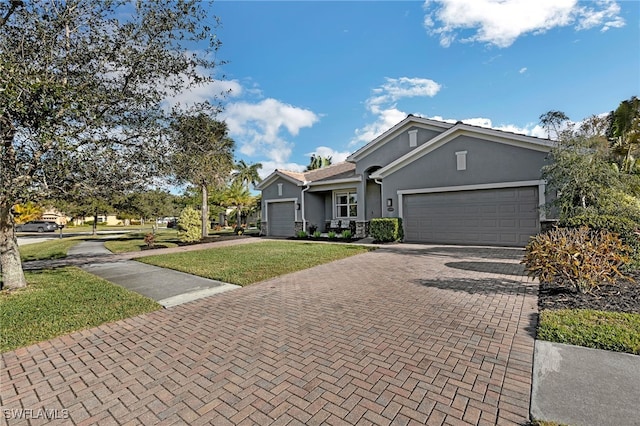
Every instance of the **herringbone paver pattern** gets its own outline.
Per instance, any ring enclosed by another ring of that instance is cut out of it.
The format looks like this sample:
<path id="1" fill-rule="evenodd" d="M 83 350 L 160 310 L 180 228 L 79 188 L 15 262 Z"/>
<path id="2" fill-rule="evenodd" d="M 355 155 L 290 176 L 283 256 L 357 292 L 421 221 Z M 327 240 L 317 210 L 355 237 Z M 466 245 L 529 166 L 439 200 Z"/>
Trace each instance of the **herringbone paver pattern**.
<path id="1" fill-rule="evenodd" d="M 3 423 L 25 424 L 29 422 L 12 418 L 18 409 L 47 410 L 61 418 L 54 422 L 78 425 L 106 424 L 135 424 L 360 425 L 417 424 L 440 425 L 523 424 L 528 418 L 533 349 L 532 329 L 536 313 L 536 284 L 523 277 L 518 250 L 417 246 L 388 247 L 198 301 L 73 334 L 2 355 L 1 398 Z M 52 421 L 41 417 L 28 424 L 46 424 Z"/>

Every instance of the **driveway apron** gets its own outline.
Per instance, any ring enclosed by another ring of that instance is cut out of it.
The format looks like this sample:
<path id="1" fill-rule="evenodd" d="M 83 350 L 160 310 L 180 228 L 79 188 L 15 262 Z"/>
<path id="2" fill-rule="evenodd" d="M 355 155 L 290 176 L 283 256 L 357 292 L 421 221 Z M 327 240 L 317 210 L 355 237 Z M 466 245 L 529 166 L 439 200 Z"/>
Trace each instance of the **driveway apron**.
<path id="1" fill-rule="evenodd" d="M 83 331 L 3 354 L 0 380 L 3 417 L 11 424 L 47 424 L 49 418 L 30 419 L 9 410 L 32 409 L 32 418 L 40 409 L 58 417 L 59 424 L 290 424 L 453 424 L 524 424 L 528 418 L 535 327 L 537 283 L 527 280 L 519 260 L 523 251 L 512 249 L 413 245 L 391 245 L 378 250 L 287 275 L 230 292 Z"/>

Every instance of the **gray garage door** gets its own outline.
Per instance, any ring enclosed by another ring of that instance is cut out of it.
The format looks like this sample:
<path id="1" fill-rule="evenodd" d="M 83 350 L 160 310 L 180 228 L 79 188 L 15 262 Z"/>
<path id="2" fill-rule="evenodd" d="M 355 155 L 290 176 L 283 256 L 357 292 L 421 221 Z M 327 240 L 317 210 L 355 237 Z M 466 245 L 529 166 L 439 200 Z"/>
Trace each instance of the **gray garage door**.
<path id="1" fill-rule="evenodd" d="M 287 237 L 294 236 L 295 228 L 295 217 L 294 202 L 278 202 L 274 203 L 269 203 L 268 212 L 268 236 L 283 236 Z"/>
<path id="2" fill-rule="evenodd" d="M 406 195 L 403 198 L 403 210 L 405 234 L 405 241 L 416 242 L 491 245 L 520 246 L 526 245 L 531 235 L 535 235 L 539 229 L 538 194 L 537 187 L 519 187 L 498 189 Z"/>

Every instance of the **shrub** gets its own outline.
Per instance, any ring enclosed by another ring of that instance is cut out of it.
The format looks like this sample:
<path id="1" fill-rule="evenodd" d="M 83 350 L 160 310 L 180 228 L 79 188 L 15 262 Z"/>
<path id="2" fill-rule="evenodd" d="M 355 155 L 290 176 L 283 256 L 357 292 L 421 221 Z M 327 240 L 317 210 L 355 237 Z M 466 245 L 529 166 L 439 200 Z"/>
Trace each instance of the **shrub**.
<path id="1" fill-rule="evenodd" d="M 585 226 L 593 230 L 606 230 L 618 234 L 622 240 L 624 244 L 630 248 L 631 266 L 636 268 L 640 267 L 640 238 L 636 232 L 638 228 L 638 224 L 630 219 L 624 217 L 609 215 L 586 214 L 564 219 L 558 224 L 563 227 L 576 228 Z"/>
<path id="2" fill-rule="evenodd" d="M 332 231 L 331 231 L 329 232 L 328 233 L 328 238 L 331 239 L 336 239 L 337 237 L 337 236 L 336 232 Z"/>
<path id="3" fill-rule="evenodd" d="M 316 230 L 317 231 L 313 232 L 313 237 L 316 238 L 320 238 L 322 234 L 321 233 L 320 231 Z"/>
<path id="4" fill-rule="evenodd" d="M 155 245 L 155 235 L 152 233 L 147 233 L 144 238 L 144 241 L 148 248 L 153 248 Z"/>
<path id="5" fill-rule="evenodd" d="M 578 228 L 563 228 L 557 227 L 548 232 L 535 236 L 527 245 L 523 261 L 528 275 L 537 278 L 542 282 L 553 282 L 562 286 L 569 285 L 581 293 L 589 292 L 594 288 L 606 281 L 613 284 L 617 278 L 625 278 L 619 268 L 629 261 L 628 253 L 629 249 L 616 234 L 604 230 L 594 231 L 585 226 Z"/>
<path id="6" fill-rule="evenodd" d="M 178 222 L 178 238 L 183 242 L 193 242 L 198 241 L 202 238 L 201 229 L 201 223 L 200 212 L 191 207 L 186 207 L 181 213 Z"/>
<path id="7" fill-rule="evenodd" d="M 403 235 L 402 220 L 399 218 L 375 218 L 370 221 L 370 227 L 369 231 L 371 236 L 378 242 L 392 242 L 401 240 L 404 236 Z"/>
<path id="8" fill-rule="evenodd" d="M 240 226 L 236 226 L 234 229 L 234 233 L 237 235 L 240 235 L 244 234 L 245 230 L 244 228 Z"/>
<path id="9" fill-rule="evenodd" d="M 341 236 L 345 239 L 351 239 L 352 237 L 352 232 L 349 230 L 343 230 Z"/>
<path id="10" fill-rule="evenodd" d="M 307 238 L 308 235 L 307 232 L 303 231 L 298 231 L 297 234 L 297 238 L 301 238 L 302 239 Z"/>
<path id="11" fill-rule="evenodd" d="M 319 227 L 315 224 L 310 224 L 308 227 L 309 234 L 313 235 L 314 234 L 315 234 L 318 228 Z"/>

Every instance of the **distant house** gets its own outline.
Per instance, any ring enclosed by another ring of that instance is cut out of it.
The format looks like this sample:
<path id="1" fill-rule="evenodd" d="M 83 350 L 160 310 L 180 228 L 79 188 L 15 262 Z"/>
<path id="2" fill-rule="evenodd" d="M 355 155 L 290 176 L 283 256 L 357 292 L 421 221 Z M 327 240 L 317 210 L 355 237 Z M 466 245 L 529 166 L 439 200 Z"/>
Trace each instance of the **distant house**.
<path id="1" fill-rule="evenodd" d="M 545 183 L 541 178 L 541 170 L 553 145 L 552 141 L 498 130 L 478 127 L 459 122 L 454 124 L 409 115 L 406 119 L 349 156 L 345 162 L 307 172 L 275 171 L 256 187 L 262 191 L 262 232 L 269 236 L 292 236 L 313 224 L 323 231 L 331 228 L 352 229 L 357 237 L 367 236 L 370 219 L 382 217 L 398 217 L 403 219 L 405 242 L 524 246 L 531 235 L 537 234 L 546 218 L 542 206 L 546 202 Z"/>

